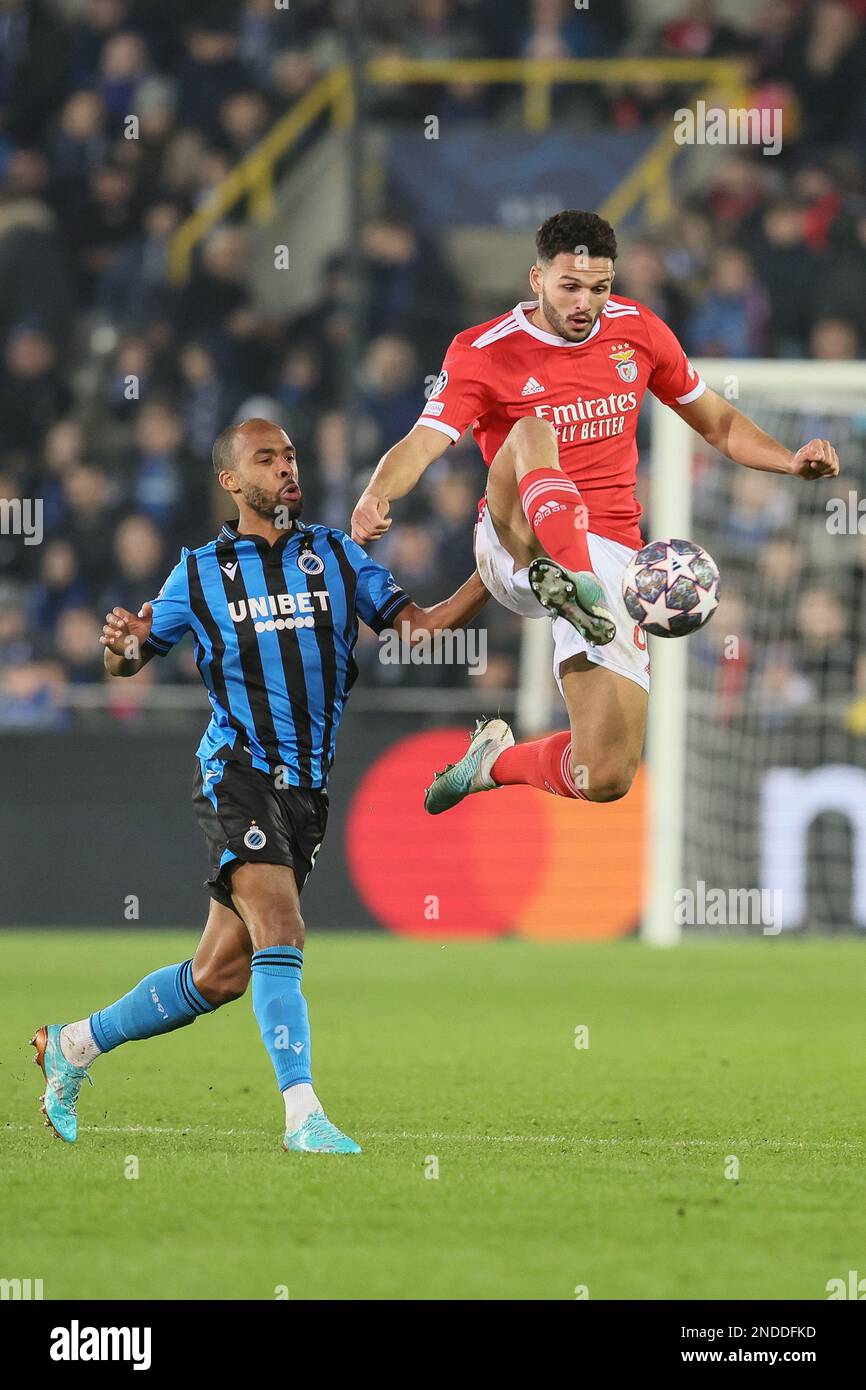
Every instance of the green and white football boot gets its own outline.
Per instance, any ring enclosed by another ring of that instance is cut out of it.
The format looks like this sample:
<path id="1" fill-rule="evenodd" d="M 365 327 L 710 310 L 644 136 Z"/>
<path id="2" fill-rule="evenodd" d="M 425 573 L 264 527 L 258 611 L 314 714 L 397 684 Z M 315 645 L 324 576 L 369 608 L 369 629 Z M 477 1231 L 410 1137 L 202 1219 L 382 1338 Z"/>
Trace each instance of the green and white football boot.
<path id="1" fill-rule="evenodd" d="M 565 618 L 592 646 L 608 645 L 616 636 L 616 625 L 612 614 L 608 609 L 606 595 L 596 575 L 591 572 L 573 572 L 548 557 L 539 557 L 531 561 L 528 572 L 529 583 L 536 598 L 553 616 Z"/>
<path id="2" fill-rule="evenodd" d="M 425 807 L 428 813 L 435 815 L 454 807 L 467 796 L 476 792 L 497 789 L 497 785 L 492 779 L 490 771 L 496 758 L 505 749 L 514 745 L 514 735 L 506 721 L 496 718 L 478 721 L 466 754 L 457 762 L 436 773 L 432 783 L 425 793 Z"/>

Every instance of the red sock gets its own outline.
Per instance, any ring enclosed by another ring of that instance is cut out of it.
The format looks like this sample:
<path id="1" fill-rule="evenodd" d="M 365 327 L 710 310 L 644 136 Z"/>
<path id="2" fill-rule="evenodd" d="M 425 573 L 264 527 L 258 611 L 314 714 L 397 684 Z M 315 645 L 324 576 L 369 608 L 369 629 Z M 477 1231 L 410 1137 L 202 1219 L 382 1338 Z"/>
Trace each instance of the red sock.
<path id="1" fill-rule="evenodd" d="M 562 732 L 544 739 L 520 744 L 503 750 L 493 764 L 491 775 L 496 785 L 530 785 L 553 794 L 572 798 L 587 799 L 584 793 L 575 785 L 570 766 L 571 750 L 571 736 L 569 732 Z"/>
<path id="2" fill-rule="evenodd" d="M 531 471 L 518 481 L 518 490 L 524 512 L 531 529 L 549 556 L 572 571 L 593 571 L 587 540 L 588 526 L 588 513 L 577 487 L 560 469 L 539 468 Z"/>

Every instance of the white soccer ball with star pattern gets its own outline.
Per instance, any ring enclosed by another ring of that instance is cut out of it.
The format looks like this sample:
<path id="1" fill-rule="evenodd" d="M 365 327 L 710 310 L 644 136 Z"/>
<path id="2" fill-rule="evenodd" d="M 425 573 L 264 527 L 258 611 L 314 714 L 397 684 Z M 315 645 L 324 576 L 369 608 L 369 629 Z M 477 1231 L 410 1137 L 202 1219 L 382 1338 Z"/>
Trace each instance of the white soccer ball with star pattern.
<path id="1" fill-rule="evenodd" d="M 623 578 L 623 596 L 628 612 L 646 633 L 667 638 L 684 636 L 701 629 L 718 607 L 720 578 L 717 564 L 704 549 L 693 541 L 671 539 L 652 542 L 636 553 L 628 565 Z"/>

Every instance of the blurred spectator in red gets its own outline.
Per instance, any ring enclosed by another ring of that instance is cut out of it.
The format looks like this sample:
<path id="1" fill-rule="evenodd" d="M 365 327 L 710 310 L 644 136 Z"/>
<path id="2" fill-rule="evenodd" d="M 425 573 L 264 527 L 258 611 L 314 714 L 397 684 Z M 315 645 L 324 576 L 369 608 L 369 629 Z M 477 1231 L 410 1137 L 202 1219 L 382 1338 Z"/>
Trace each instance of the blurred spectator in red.
<path id="1" fill-rule="evenodd" d="M 736 231 L 754 215 L 766 202 L 774 176 L 771 160 L 750 152 L 736 150 L 720 155 L 720 166 L 710 182 L 706 195 L 708 209 L 725 230 Z"/>
<path id="2" fill-rule="evenodd" d="M 722 57 L 742 51 L 747 45 L 747 40 L 743 33 L 719 19 L 715 0 L 686 0 L 681 15 L 665 24 L 658 33 L 658 45 L 660 52 L 667 56 L 690 58 Z"/>

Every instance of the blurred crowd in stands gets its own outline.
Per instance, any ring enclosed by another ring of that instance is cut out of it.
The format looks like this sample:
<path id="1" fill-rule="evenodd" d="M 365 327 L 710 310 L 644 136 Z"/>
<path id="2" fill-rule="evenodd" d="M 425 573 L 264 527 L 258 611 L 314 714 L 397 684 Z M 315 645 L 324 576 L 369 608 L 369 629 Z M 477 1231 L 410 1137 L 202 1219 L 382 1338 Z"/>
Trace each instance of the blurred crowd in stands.
<path id="1" fill-rule="evenodd" d="M 0 0 L 0 504 L 41 497 L 45 540 L 34 547 L 0 533 L 0 725 L 61 722 L 59 691 L 103 680 L 98 634 L 103 615 L 114 603 L 133 608 L 156 593 L 183 545 L 202 544 L 224 514 L 209 464 L 212 439 L 229 422 L 255 413 L 279 416 L 298 444 L 308 518 L 346 529 L 353 502 L 380 453 L 410 428 L 421 410 L 426 376 L 467 320 L 464 292 L 445 256 L 395 209 L 364 223 L 358 255 L 334 254 L 322 264 L 319 299 L 299 317 L 266 313 L 250 293 L 250 240 L 237 213 L 203 240 L 186 284 L 171 284 L 167 269 L 170 238 L 287 109 L 345 54 L 346 14 L 340 0 L 194 0 Z M 665 23 L 652 24 L 652 7 L 616 0 L 581 8 L 565 0 L 370 0 L 361 7 L 369 54 L 438 57 L 736 56 L 746 63 L 755 104 L 781 106 L 796 137 L 776 160 L 744 148 L 719 152 L 712 181 L 689 195 L 671 227 L 624 239 L 615 290 L 659 312 L 694 356 L 861 358 L 866 329 L 866 0 L 756 0 L 747 23 L 719 17 L 711 0 L 685 0 Z M 470 571 L 474 505 L 484 482 L 475 446 L 464 440 L 429 476 L 377 553 L 420 603 L 451 593 Z M 624 130 L 667 121 L 687 90 L 645 84 L 556 90 L 555 119 Z M 470 120 L 513 120 L 515 91 L 463 83 L 437 89 L 396 86 L 371 94 L 371 119 L 410 121 L 434 109 Z M 483 619 L 492 633 L 486 686 L 512 686 L 517 672 L 519 624 L 492 603 Z M 360 660 L 372 682 L 466 682 L 465 672 L 383 667 L 367 641 Z M 139 681 L 197 681 L 189 644 L 165 664 L 154 661 Z M 360 323 L 353 332 L 350 306 L 359 265 L 364 289 Z M 118 712 L 137 700 L 118 693 Z"/>

